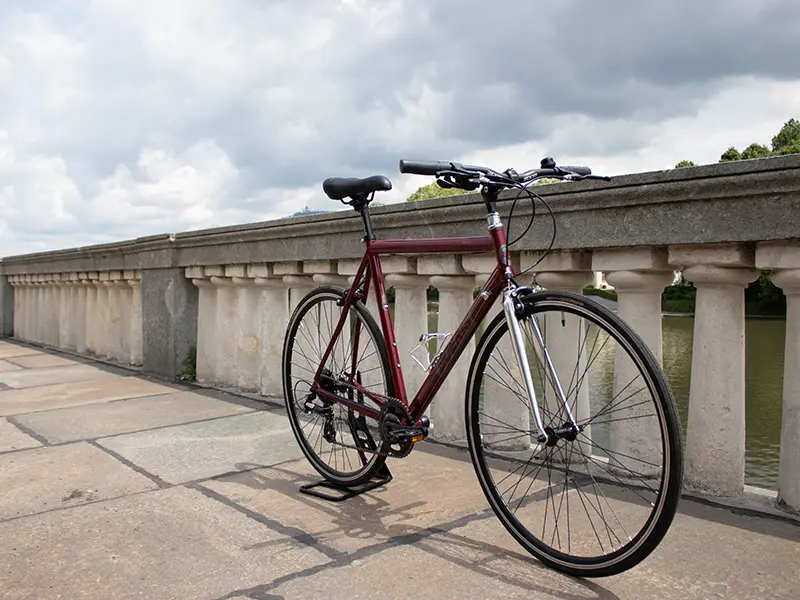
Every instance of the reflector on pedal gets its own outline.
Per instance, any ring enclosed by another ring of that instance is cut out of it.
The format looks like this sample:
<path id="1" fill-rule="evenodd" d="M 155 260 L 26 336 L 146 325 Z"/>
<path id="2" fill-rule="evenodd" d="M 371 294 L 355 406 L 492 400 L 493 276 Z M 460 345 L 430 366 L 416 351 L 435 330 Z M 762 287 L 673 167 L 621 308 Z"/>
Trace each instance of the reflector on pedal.
<path id="1" fill-rule="evenodd" d="M 425 438 L 424 437 L 423 435 L 418 435 L 410 438 L 411 443 L 412 442 L 416 442 L 421 441 Z"/>

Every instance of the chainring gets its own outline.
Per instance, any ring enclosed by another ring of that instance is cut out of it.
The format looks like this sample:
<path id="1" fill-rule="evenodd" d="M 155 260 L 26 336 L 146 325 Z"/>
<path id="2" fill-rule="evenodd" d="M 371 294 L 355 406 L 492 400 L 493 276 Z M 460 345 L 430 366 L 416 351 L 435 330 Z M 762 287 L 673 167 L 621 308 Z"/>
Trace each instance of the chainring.
<path id="1" fill-rule="evenodd" d="M 413 448 L 414 443 L 409 440 L 401 441 L 390 441 L 391 437 L 388 426 L 391 422 L 404 425 L 411 425 L 415 422 L 408 411 L 407 407 L 399 400 L 390 398 L 385 401 L 381 408 L 379 425 L 381 436 L 383 442 L 382 453 L 390 457 L 399 458 L 403 458 L 409 455 Z"/>

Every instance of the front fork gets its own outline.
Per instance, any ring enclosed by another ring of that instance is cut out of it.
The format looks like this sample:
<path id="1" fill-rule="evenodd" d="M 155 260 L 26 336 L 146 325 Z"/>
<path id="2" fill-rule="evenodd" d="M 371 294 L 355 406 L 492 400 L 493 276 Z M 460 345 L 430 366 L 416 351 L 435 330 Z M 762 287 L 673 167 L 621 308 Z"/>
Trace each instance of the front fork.
<path id="1" fill-rule="evenodd" d="M 503 291 L 503 308 L 512 338 L 512 344 L 515 354 L 533 410 L 537 427 L 539 431 L 538 442 L 550 446 L 555 444 L 559 438 L 575 439 L 580 429 L 575 420 L 557 375 L 538 324 L 535 318 L 531 319 L 533 336 L 541 351 L 545 364 L 545 371 L 549 370 L 556 393 L 569 418 L 569 423 L 555 429 L 544 426 L 533 383 L 523 336 L 515 310 L 515 301 L 521 288 L 517 288 L 512 285 Z"/>

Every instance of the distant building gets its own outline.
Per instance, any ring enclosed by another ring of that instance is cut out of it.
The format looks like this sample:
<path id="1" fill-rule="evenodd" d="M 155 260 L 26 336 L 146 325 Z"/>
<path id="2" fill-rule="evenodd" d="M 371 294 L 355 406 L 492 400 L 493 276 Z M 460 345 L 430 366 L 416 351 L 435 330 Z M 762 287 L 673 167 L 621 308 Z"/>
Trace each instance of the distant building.
<path id="1" fill-rule="evenodd" d="M 296 212 L 291 215 L 293 217 L 300 216 L 304 216 L 316 214 L 320 214 L 333 212 L 329 210 L 311 210 L 306 206 L 304 210 Z"/>

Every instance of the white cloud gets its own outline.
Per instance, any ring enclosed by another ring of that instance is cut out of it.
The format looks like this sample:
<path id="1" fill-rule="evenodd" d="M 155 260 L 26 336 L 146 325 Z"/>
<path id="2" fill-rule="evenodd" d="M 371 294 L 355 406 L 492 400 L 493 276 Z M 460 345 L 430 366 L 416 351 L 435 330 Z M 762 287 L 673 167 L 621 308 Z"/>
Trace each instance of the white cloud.
<path id="1" fill-rule="evenodd" d="M 680 2 L 632 9 L 612 3 L 588 22 L 544 16 L 527 2 L 476 22 L 472 0 L 314 1 L 267 3 L 251 0 L 51 2 L 18 2 L 0 13 L 0 256 L 281 217 L 303 209 L 341 209 L 321 193 L 321 182 L 326 176 L 388 174 L 395 188 L 381 197 L 384 202 L 401 201 L 429 179 L 398 174 L 399 158 L 471 161 L 499 167 L 531 168 L 548 154 L 563 163 L 584 163 L 610 175 L 671 167 L 682 158 L 713 163 L 727 146 L 744 147 L 755 141 L 766 144 L 786 119 L 800 116 L 800 78 L 792 70 L 790 47 L 800 48 L 791 31 L 800 14 L 791 3 L 776 2 L 745 14 L 706 0 L 720 26 L 711 33 L 681 17 Z M 652 36 L 617 20 L 621 10 L 628 18 L 661 25 Z"/>

